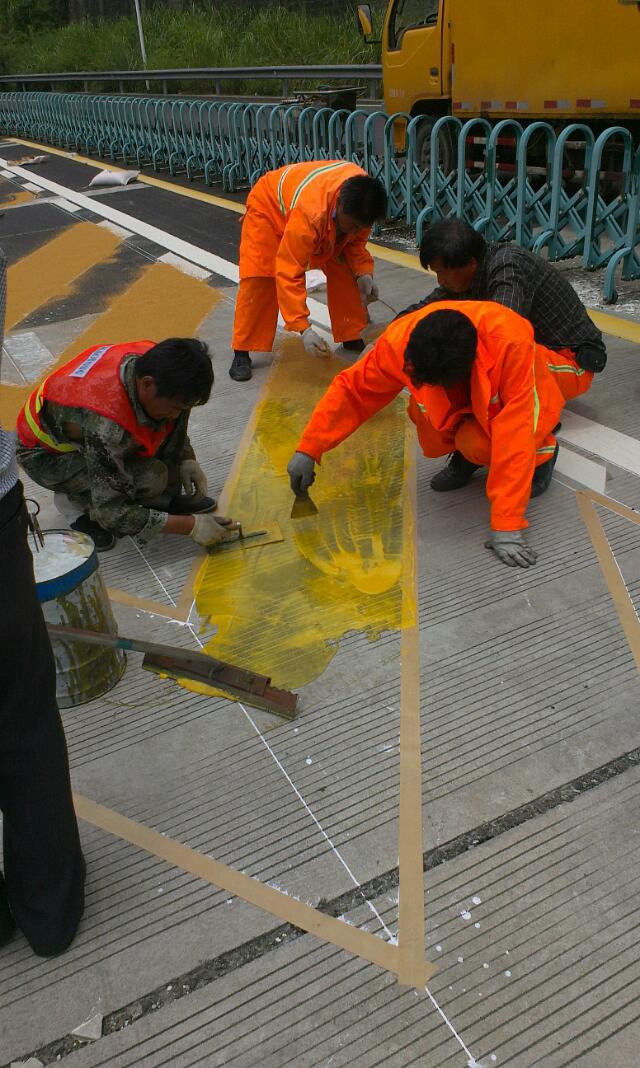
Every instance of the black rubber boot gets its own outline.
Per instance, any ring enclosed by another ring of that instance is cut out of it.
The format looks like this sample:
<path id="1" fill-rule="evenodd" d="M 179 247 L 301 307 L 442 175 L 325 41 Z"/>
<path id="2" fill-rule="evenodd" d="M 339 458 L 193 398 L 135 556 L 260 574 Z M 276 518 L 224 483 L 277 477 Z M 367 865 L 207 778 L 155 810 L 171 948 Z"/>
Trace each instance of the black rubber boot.
<path id="1" fill-rule="evenodd" d="M 217 501 L 207 496 L 202 497 L 195 501 L 192 495 L 181 494 L 170 499 L 167 509 L 168 514 L 175 515 L 193 515 L 213 512 L 217 505 Z"/>
<path id="2" fill-rule="evenodd" d="M 474 464 L 464 458 L 458 451 L 454 451 L 450 456 L 446 466 L 432 478 L 430 484 L 432 489 L 439 492 L 445 492 L 459 489 L 466 485 L 481 465 Z"/>
<path id="3" fill-rule="evenodd" d="M 252 376 L 252 362 L 248 352 L 236 349 L 232 363 L 229 369 L 229 375 L 234 381 L 242 382 L 250 380 Z"/>
<path id="4" fill-rule="evenodd" d="M 101 527 L 98 523 L 91 520 L 88 514 L 84 513 L 69 525 L 72 529 L 85 534 L 93 539 L 97 552 L 108 551 L 114 547 L 116 543 L 116 537 L 110 532 Z"/>
<path id="5" fill-rule="evenodd" d="M 539 496 L 547 490 L 551 481 L 559 450 L 557 443 L 555 449 L 553 456 L 547 461 L 536 468 L 532 481 L 530 497 L 533 498 Z"/>
<path id="6" fill-rule="evenodd" d="M 364 351 L 366 344 L 360 337 L 356 339 L 342 342 L 342 346 L 345 350 L 353 352 L 360 353 Z"/>

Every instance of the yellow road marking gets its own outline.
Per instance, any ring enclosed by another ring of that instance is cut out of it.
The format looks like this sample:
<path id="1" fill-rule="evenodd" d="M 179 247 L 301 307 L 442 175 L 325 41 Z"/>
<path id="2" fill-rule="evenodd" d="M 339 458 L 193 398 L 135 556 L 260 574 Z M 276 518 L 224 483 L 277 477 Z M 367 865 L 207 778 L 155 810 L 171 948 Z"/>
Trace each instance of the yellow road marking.
<path id="1" fill-rule="evenodd" d="M 615 315 L 591 308 L 587 308 L 590 317 L 596 326 L 604 333 L 624 340 L 628 340 L 636 344 L 640 344 L 640 324 L 631 321 Z"/>
<path id="2" fill-rule="evenodd" d="M 80 222 L 70 227 L 51 240 L 23 258 L 10 267 L 8 273 L 8 290 L 5 328 L 7 332 L 15 327 L 29 314 L 53 300 L 67 297 L 74 289 L 78 279 L 92 267 L 111 258 L 120 243 L 120 238 L 109 231 L 90 222 Z"/>
<path id="3" fill-rule="evenodd" d="M 4 190 L 0 192 L 0 208 L 11 207 L 26 203 L 35 199 L 35 194 L 25 190 L 17 190 L 13 192 Z"/>
<path id="4" fill-rule="evenodd" d="M 156 263 L 146 269 L 136 281 L 113 301 L 112 305 L 66 348 L 49 370 L 61 366 L 84 349 L 100 343 L 119 343 L 146 337 L 159 340 L 172 336 L 193 336 L 198 326 L 221 298 L 221 294 L 169 265 Z M 17 413 L 33 389 L 33 384 L 15 386 L 6 384 L 0 392 L 0 416 L 5 426 L 14 426 Z M 108 231 L 90 224 L 79 224 L 117 243 L 117 239 Z M 54 261 L 42 272 L 55 278 L 58 274 Z M 60 294 L 60 288 L 55 289 L 51 285 L 51 296 Z M 9 277 L 9 303 L 11 298 L 12 281 Z M 43 301 L 37 300 L 34 306 L 39 307 Z"/>

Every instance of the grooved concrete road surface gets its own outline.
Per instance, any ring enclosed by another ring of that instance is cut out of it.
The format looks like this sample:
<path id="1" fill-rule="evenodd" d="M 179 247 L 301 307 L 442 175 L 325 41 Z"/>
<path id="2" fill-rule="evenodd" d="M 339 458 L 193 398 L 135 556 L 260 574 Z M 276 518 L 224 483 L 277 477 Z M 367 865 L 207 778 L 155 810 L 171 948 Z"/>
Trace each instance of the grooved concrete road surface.
<path id="1" fill-rule="evenodd" d="M 531 537 L 540 561 L 528 572 L 504 569 L 483 547 L 489 516 L 482 474 L 456 495 L 435 495 L 428 482 L 441 463 L 419 458 L 417 476 L 419 666 L 426 958 L 439 968 L 425 989 L 400 988 L 393 973 L 353 953 L 321 923 L 318 938 L 286 922 L 297 898 L 394 948 L 398 933 L 398 821 L 401 684 L 408 667 L 399 630 L 383 625 L 375 639 L 355 627 L 342 634 L 323 671 L 300 688 L 300 715 L 294 723 L 148 675 L 133 654 L 122 682 L 102 698 L 63 713 L 76 793 L 172 842 L 280 890 L 286 905 L 277 917 L 180 862 L 84 812 L 81 829 L 88 867 L 87 908 L 77 939 L 66 955 L 40 961 L 19 935 L 0 954 L 0 1064 L 37 1060 L 83 1066 L 233 1065 L 242 1068 L 466 1066 L 622 1068 L 636 1063 L 639 1040 L 638 827 L 640 758 L 637 607 L 640 601 L 638 417 L 640 330 L 608 318 L 610 365 L 587 395 L 570 406 L 559 471 L 548 493 L 530 505 Z M 210 404 L 192 414 L 192 441 L 217 496 L 257 443 L 251 413 L 263 413 L 272 358 L 259 355 L 251 383 L 237 385 L 227 375 L 239 232 L 237 207 L 185 196 L 183 182 L 174 189 L 139 183 L 82 199 L 96 166 L 54 153 L 28 179 L 11 164 L 31 150 L 9 140 L 1 144 L 0 243 L 9 257 L 12 314 L 3 357 L 0 408 L 6 420 L 48 367 L 92 343 L 193 333 L 210 343 L 217 379 Z M 121 631 L 194 649 L 210 641 L 217 625 L 215 589 L 204 620 L 194 582 L 200 559 L 187 539 L 165 538 L 141 551 L 127 538 L 100 559 Z M 434 282 L 409 259 L 381 248 L 376 270 L 384 299 L 399 309 L 428 291 Z M 42 505 L 45 527 L 61 525 L 49 494 L 26 483 Z M 262 453 L 263 470 L 279 470 L 277 411 L 270 426 L 276 440 Z M 97 1015 L 99 1039 L 83 1042 L 72 1030 Z M 295 361 L 297 341 L 279 339 L 277 359 Z M 373 308 L 372 338 L 391 316 L 379 305 Z M 310 383 L 300 378 L 300 412 L 310 408 Z M 311 634 L 317 621 L 300 609 L 295 624 Z M 585 524 L 585 508 L 594 517 L 599 558 Z M 325 293 L 313 291 L 322 324 Z M 45 178 L 67 194 L 37 184 Z M 242 656 L 250 666 L 252 637 Z"/>

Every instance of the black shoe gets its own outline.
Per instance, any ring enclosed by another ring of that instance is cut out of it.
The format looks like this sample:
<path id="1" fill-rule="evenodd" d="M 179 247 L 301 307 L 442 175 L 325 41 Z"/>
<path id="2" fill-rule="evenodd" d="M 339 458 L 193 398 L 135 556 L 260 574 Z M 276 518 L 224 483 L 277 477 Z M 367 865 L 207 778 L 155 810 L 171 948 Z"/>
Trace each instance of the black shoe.
<path id="1" fill-rule="evenodd" d="M 171 515 L 191 515 L 214 512 L 218 501 L 207 496 L 202 497 L 197 500 L 191 495 L 182 494 L 171 498 L 166 510 Z"/>
<path id="2" fill-rule="evenodd" d="M 342 342 L 342 346 L 345 350 L 353 352 L 360 353 L 364 351 L 366 344 L 360 337 L 356 339 Z"/>
<path id="3" fill-rule="evenodd" d="M 87 535 L 92 539 L 98 552 L 108 551 L 114 547 L 116 543 L 116 538 L 111 532 L 106 530 L 84 513 L 69 525 L 72 529 Z"/>
<path id="4" fill-rule="evenodd" d="M 251 379 L 252 375 L 252 361 L 247 351 L 236 350 L 234 356 L 232 363 L 229 369 L 229 374 L 232 379 L 239 382 L 247 381 Z"/>
<path id="5" fill-rule="evenodd" d="M 11 914 L 6 894 L 6 890 L 3 877 L 0 873 L 0 947 L 6 945 L 11 939 L 16 929 L 16 925 Z"/>
<path id="6" fill-rule="evenodd" d="M 464 458 L 457 450 L 450 455 L 447 465 L 431 479 L 430 485 L 433 490 L 440 492 L 444 492 L 459 489 L 466 485 L 481 465 L 474 464 Z"/>
<path id="7" fill-rule="evenodd" d="M 547 490 L 551 481 L 559 450 L 557 443 L 555 449 L 553 456 L 547 461 L 536 468 L 532 481 L 530 498 L 537 497 Z"/>

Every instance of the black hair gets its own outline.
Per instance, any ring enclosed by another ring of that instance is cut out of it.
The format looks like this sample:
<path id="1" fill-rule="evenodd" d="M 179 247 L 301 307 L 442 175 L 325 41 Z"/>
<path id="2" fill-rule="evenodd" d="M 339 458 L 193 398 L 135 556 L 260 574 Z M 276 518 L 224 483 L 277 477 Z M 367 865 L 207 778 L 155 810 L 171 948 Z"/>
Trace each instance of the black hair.
<path id="1" fill-rule="evenodd" d="M 205 404 L 209 400 L 214 378 L 210 355 L 207 345 L 195 338 L 170 338 L 159 343 L 137 358 L 135 366 L 135 374 L 138 379 L 149 375 L 155 382 L 158 397 L 180 398 L 182 402 L 192 407 Z"/>
<path id="2" fill-rule="evenodd" d="M 441 260 L 444 267 L 451 268 L 465 267 L 473 257 L 479 262 L 483 259 L 486 251 L 486 243 L 484 237 L 465 221 L 457 218 L 440 220 L 428 228 L 423 237 L 420 246 L 420 260 L 422 267 L 426 269 L 436 260 Z"/>
<path id="3" fill-rule="evenodd" d="M 453 310 L 438 310 L 424 317 L 411 332 L 404 359 L 404 369 L 415 386 L 426 384 L 450 386 L 469 377 L 477 349 L 477 331 L 470 319 L 461 312 Z"/>
<path id="4" fill-rule="evenodd" d="M 360 222 L 363 226 L 370 226 L 377 221 L 385 218 L 387 209 L 387 194 L 381 182 L 368 176 L 362 175 L 347 179 L 340 188 L 338 203 L 340 207 L 346 214 Z"/>

